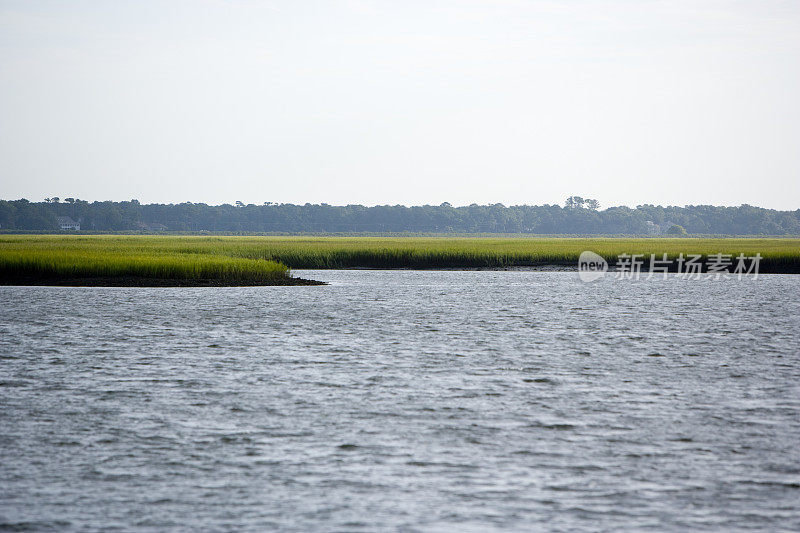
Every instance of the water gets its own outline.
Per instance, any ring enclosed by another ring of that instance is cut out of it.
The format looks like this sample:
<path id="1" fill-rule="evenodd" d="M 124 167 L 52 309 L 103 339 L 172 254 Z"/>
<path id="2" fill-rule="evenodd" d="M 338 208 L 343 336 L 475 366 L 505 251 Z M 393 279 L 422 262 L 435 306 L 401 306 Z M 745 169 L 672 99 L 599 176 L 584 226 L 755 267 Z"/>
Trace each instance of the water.
<path id="1" fill-rule="evenodd" d="M 493 272 L 317 271 L 298 274 L 333 282 L 325 287 L 155 289 L 0 287 L 0 522 L 2 528 L 44 530 L 402 530 L 406 531 L 567 530 L 799 530 L 800 514 L 800 276 L 764 275 L 754 281 L 612 280 L 582 285 L 575 273 Z"/>

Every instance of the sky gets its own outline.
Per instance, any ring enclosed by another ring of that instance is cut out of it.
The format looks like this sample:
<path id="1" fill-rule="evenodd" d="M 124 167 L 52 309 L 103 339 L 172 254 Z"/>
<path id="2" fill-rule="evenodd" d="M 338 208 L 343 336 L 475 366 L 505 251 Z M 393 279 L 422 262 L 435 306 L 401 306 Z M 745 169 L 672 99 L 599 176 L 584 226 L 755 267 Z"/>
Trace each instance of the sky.
<path id="1" fill-rule="evenodd" d="M 256 0 L 0 1 L 0 199 L 51 197 L 151 202 L 388 204 L 560 204 L 571 194 L 599 200 L 602 206 L 629 205 L 748 204 L 777 209 L 800 209 L 800 1 L 501 0 L 289 1 Z"/>

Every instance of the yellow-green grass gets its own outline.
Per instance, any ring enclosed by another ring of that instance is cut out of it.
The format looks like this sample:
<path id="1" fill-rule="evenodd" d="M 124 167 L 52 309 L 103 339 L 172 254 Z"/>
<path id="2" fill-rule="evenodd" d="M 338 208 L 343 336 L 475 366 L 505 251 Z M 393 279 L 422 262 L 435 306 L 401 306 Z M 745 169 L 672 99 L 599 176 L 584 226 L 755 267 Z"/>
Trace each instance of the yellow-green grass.
<path id="1" fill-rule="evenodd" d="M 459 268 L 530 266 L 545 264 L 575 264 L 581 251 L 591 250 L 612 261 L 620 254 L 667 255 L 674 259 L 680 254 L 699 254 L 705 257 L 716 253 L 751 256 L 761 253 L 763 271 L 797 271 L 800 267 L 800 239 L 765 238 L 503 238 L 447 237 L 232 237 L 184 236 L 116 236 L 0 235 L 0 273 L 34 268 L 61 274 L 101 272 L 110 276 L 134 273 L 138 275 L 184 277 L 217 276 L 221 279 L 242 279 L 285 275 L 284 267 L 268 261 L 274 261 L 292 268 Z"/>
<path id="2" fill-rule="evenodd" d="M 80 284 L 100 280 L 106 285 L 108 281 L 127 279 L 128 283 L 145 285 L 156 281 L 160 284 L 212 284 L 224 285 L 285 284 L 291 281 L 288 267 L 275 261 L 231 256 L 215 253 L 184 252 L 170 247 L 125 242 L 113 243 L 95 238 L 77 240 L 59 236 L 47 238 L 0 239 L 0 277 L 9 282 L 19 281 L 23 282 L 66 281 L 76 281 Z"/>

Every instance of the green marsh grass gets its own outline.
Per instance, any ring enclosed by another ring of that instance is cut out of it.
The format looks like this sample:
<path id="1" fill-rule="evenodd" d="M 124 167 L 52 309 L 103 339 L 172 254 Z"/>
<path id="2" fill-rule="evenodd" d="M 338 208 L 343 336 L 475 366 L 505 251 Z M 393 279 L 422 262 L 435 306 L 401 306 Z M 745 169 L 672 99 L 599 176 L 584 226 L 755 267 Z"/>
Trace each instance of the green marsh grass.
<path id="1" fill-rule="evenodd" d="M 682 253 L 706 256 L 718 253 L 750 256 L 761 253 L 763 271 L 798 271 L 800 267 L 800 239 L 763 238 L 548 238 L 526 237 L 500 238 L 450 237 L 292 237 L 128 236 L 0 235 L 0 273 L 34 272 L 56 276 L 120 276 L 129 275 L 188 279 L 206 276 L 223 280 L 270 279 L 287 275 L 286 267 L 312 269 L 347 268 L 494 268 L 548 264 L 575 265 L 581 251 L 591 250 L 612 261 L 620 254 L 666 254 L 673 259 Z"/>
<path id="2" fill-rule="evenodd" d="M 178 248 L 149 243 L 129 242 L 125 239 L 116 242 L 101 238 L 75 238 L 59 236 L 55 237 L 0 239 L 0 277 L 12 279 L 60 280 L 69 279 L 109 279 L 132 278 L 142 280 L 160 280 L 185 281 L 200 280 L 222 284 L 269 284 L 286 282 L 289 278 L 289 268 L 275 261 L 193 251 L 183 251 Z"/>

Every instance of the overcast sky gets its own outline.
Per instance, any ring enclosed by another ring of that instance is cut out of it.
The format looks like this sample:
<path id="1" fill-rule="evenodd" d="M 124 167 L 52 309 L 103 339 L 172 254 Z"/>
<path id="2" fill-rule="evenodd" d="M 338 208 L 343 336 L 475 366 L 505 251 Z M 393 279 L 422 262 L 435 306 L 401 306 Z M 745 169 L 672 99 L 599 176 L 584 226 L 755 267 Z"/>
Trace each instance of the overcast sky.
<path id="1" fill-rule="evenodd" d="M 800 1 L 482 0 L 308 1 L 304 0 L 70 1 L 0 0 L 0 198 L 77 197 L 88 200 L 136 198 L 143 202 L 261 202 L 393 204 L 560 203 L 571 194 L 598 199 L 602 205 L 749 204 L 781 209 L 800 209 Z"/>

